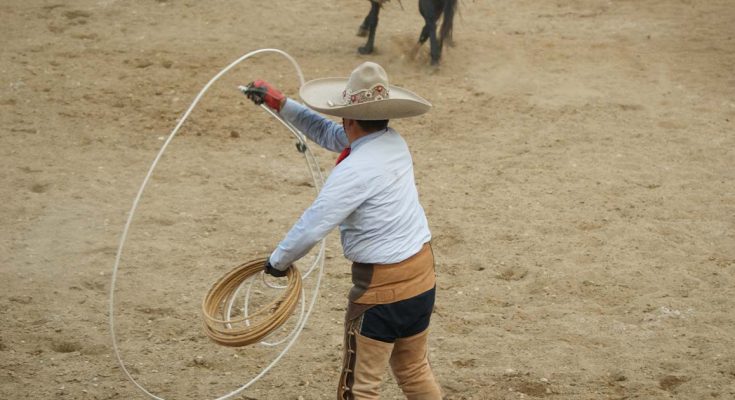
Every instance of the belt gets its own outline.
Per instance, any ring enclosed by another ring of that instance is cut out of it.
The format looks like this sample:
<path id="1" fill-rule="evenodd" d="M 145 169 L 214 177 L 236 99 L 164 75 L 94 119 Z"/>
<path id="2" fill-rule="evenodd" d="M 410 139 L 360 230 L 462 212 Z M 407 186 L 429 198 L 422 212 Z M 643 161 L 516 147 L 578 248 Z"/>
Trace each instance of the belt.
<path id="1" fill-rule="evenodd" d="M 374 264 L 352 263 L 352 280 L 354 285 L 350 291 L 348 297 L 351 302 L 358 304 L 368 304 L 372 305 L 392 303 L 414 297 L 434 287 L 435 283 L 434 258 L 430 243 L 426 243 L 419 252 L 407 259 L 398 263 L 390 264 Z"/>

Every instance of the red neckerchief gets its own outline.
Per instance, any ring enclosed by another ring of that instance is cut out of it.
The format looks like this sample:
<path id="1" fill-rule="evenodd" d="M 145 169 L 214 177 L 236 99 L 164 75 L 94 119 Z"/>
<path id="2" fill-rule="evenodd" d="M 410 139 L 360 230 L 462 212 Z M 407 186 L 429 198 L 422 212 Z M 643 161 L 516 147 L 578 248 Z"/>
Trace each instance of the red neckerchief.
<path id="1" fill-rule="evenodd" d="M 350 147 L 346 147 L 340 154 L 337 159 L 335 165 L 337 165 L 350 155 L 351 149 Z"/>

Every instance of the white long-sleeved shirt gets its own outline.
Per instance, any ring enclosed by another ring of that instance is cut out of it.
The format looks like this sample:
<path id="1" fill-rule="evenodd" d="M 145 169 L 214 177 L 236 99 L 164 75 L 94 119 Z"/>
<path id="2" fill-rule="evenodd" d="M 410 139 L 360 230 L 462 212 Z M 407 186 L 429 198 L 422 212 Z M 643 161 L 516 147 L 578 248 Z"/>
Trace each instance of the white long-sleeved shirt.
<path id="1" fill-rule="evenodd" d="M 424 211 L 419 202 L 413 171 L 413 163 L 407 144 L 399 134 L 390 127 L 360 138 L 352 143 L 350 155 L 334 168 L 313 204 L 306 210 L 270 256 L 270 262 L 276 269 L 283 270 L 302 257 L 336 226 L 340 227 L 341 241 L 345 257 L 354 262 L 384 264 L 400 262 L 417 253 L 432 237 Z M 279 113 L 316 143 L 329 150 L 339 152 L 350 144 L 342 126 L 289 99 Z"/>

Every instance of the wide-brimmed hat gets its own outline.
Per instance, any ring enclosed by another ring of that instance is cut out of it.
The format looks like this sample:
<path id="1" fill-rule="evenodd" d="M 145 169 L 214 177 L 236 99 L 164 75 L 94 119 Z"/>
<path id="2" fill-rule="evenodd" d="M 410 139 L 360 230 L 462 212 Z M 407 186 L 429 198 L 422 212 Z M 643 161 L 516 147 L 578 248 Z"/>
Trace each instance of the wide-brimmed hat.
<path id="1" fill-rule="evenodd" d="M 313 80 L 306 83 L 300 88 L 300 96 L 308 107 L 324 114 L 356 120 L 383 120 L 416 116 L 427 112 L 432 107 L 429 102 L 411 91 L 389 84 L 387 74 L 381 66 L 373 62 L 365 62 L 357 67 L 348 78 L 325 78 Z"/>

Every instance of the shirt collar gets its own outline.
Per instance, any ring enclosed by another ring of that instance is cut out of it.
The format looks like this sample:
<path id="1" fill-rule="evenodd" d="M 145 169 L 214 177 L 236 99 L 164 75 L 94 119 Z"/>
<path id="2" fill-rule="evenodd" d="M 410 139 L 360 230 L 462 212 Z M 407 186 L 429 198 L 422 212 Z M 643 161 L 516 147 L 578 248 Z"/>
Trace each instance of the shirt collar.
<path id="1" fill-rule="evenodd" d="M 353 153 L 358 147 L 375 139 L 376 139 L 389 130 L 391 128 L 386 128 L 381 130 L 373 132 L 367 135 L 363 136 L 356 140 L 352 142 L 350 146 Z"/>

